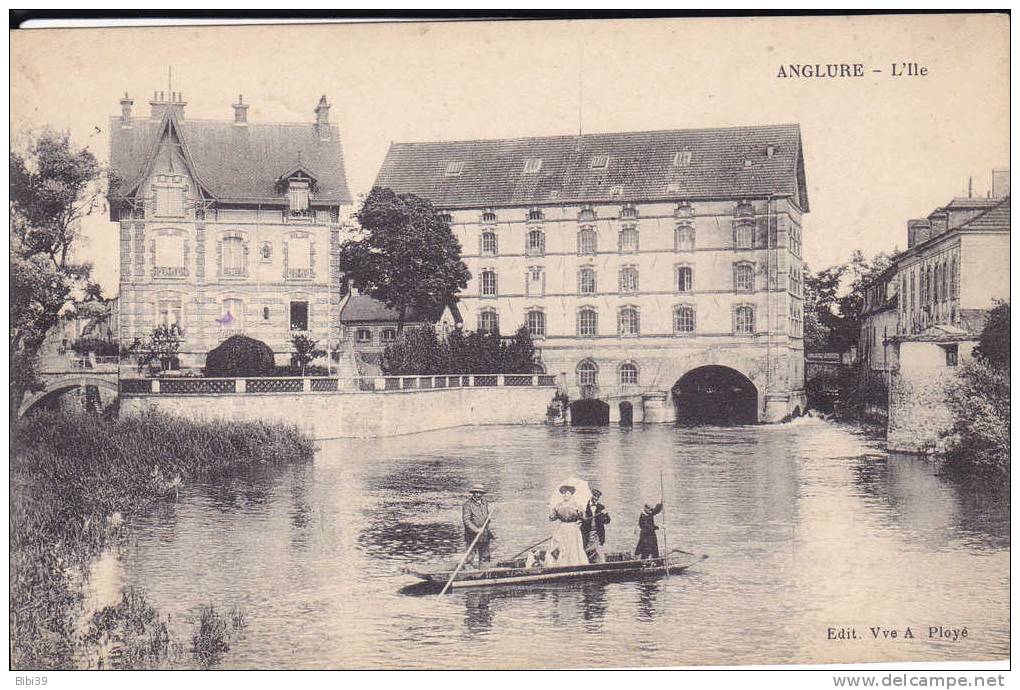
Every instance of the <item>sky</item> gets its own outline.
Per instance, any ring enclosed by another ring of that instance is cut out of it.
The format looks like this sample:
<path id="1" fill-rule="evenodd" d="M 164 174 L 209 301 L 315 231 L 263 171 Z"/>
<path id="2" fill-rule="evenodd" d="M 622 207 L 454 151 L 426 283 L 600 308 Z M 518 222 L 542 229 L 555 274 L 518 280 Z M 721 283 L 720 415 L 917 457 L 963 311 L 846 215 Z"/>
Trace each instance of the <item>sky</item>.
<path id="1" fill-rule="evenodd" d="M 870 254 L 905 247 L 906 219 L 923 216 L 955 196 L 966 196 L 970 177 L 977 196 L 990 189 L 991 168 L 1009 166 L 1009 22 L 1004 16 L 974 14 L 858 17 L 401 23 L 273 26 L 22 30 L 11 33 L 11 134 L 46 125 L 69 132 L 76 144 L 89 146 L 103 162 L 108 158 L 108 123 L 125 91 L 135 99 L 135 115 L 147 115 L 153 91 L 168 89 L 168 68 L 172 68 L 173 90 L 184 92 L 187 117 L 231 120 L 233 102 L 243 93 L 251 122 L 312 122 L 319 97 L 325 93 L 333 106 L 330 119 L 339 125 L 352 193 L 367 194 L 391 141 L 420 141 L 633 131 L 798 122 L 801 126 L 810 211 L 804 218 L 804 259 L 815 270 L 846 260 L 855 248 Z M 107 296 L 117 294 L 117 228 L 102 217 L 87 218 L 78 255 L 91 261 Z M 863 63 L 864 78 L 779 78 L 779 67 L 791 64 Z M 892 77 L 892 63 L 915 63 L 928 69 L 926 76 Z"/>

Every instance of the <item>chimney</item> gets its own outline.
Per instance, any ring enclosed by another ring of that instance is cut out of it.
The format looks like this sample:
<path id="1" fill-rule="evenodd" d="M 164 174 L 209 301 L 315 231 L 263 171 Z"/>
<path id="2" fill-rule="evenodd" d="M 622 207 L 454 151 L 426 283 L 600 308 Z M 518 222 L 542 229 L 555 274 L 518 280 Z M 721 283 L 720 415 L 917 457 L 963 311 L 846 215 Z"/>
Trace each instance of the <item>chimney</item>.
<path id="1" fill-rule="evenodd" d="M 929 219 L 931 223 L 930 237 L 935 237 L 945 233 L 948 229 L 949 215 L 945 210 L 940 210 L 929 215 Z"/>
<path id="2" fill-rule="evenodd" d="M 184 109 L 187 104 L 184 100 L 181 93 L 172 91 L 168 94 L 161 91 L 153 93 L 153 98 L 150 102 L 151 110 L 151 117 L 154 119 L 161 119 L 167 112 L 171 112 L 179 119 L 184 119 Z"/>
<path id="3" fill-rule="evenodd" d="M 907 244 L 909 248 L 922 243 L 929 239 L 931 232 L 931 222 L 927 219 L 912 219 L 907 221 L 908 239 Z"/>
<path id="4" fill-rule="evenodd" d="M 247 125 L 247 112 L 249 105 L 243 103 L 243 96 L 239 93 L 238 102 L 233 104 L 234 112 L 234 124 L 242 126 Z"/>
<path id="5" fill-rule="evenodd" d="M 330 106 L 327 101 L 326 95 L 322 95 L 315 109 L 316 119 L 316 126 L 320 140 L 326 140 L 330 138 L 329 115 Z"/>
<path id="6" fill-rule="evenodd" d="M 131 121 L 133 101 L 129 96 L 127 92 L 125 92 L 124 97 L 120 99 L 121 113 L 121 123 L 122 127 L 131 127 Z"/>
<path id="7" fill-rule="evenodd" d="M 1010 195 L 1010 168 L 996 168 L 992 170 L 992 187 L 991 196 L 996 199 L 1000 199 Z"/>

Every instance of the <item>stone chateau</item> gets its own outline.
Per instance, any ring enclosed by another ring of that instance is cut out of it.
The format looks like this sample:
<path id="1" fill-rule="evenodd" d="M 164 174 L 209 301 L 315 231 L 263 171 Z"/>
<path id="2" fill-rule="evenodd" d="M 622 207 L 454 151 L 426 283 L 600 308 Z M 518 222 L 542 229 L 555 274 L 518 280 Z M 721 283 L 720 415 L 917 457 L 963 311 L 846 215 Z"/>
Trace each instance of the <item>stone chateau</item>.
<path id="1" fill-rule="evenodd" d="M 624 421 L 667 421 L 696 411 L 732 421 L 777 421 L 804 410 L 802 213 L 809 211 L 800 132 L 798 125 L 765 126 L 495 140 L 392 144 L 375 184 L 428 198 L 448 216 L 474 279 L 459 304 L 467 328 L 510 334 L 525 324 L 536 339 L 546 373 L 563 375 L 577 415 Z"/>
<path id="2" fill-rule="evenodd" d="M 338 333 L 342 283 L 333 260 L 340 241 L 341 221 L 349 215 L 351 204 L 339 131 L 329 120 L 330 105 L 324 95 L 310 110 L 308 123 L 260 123 L 248 121 L 248 106 L 239 95 L 230 120 L 189 120 L 181 93 L 154 93 L 147 115 L 133 113 L 134 100 L 124 94 L 120 116 L 111 118 L 111 163 L 118 180 L 109 192 L 110 218 L 120 224 L 120 341 L 128 344 L 151 333 L 156 324 L 177 325 L 183 331 L 182 366 L 202 366 L 205 354 L 231 334 L 244 332 L 269 344 L 284 363 L 294 333 L 305 333 L 326 345 Z"/>

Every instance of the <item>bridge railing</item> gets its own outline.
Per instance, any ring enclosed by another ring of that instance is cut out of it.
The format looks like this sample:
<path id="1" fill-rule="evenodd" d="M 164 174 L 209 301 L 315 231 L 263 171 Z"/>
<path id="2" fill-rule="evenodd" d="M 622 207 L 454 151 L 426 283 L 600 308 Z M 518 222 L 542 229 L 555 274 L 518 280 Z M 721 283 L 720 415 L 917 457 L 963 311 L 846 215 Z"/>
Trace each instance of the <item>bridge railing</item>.
<path id="1" fill-rule="evenodd" d="M 370 392 L 395 393 L 453 388 L 486 387 L 542 387 L 555 388 L 557 376 L 544 374 L 445 374 L 430 376 L 389 376 L 348 378 L 334 377 L 260 377 L 226 378 L 171 377 L 159 378 L 121 378 L 119 391 L 124 395 L 198 395 L 237 394 L 280 394 L 346 392 Z"/>

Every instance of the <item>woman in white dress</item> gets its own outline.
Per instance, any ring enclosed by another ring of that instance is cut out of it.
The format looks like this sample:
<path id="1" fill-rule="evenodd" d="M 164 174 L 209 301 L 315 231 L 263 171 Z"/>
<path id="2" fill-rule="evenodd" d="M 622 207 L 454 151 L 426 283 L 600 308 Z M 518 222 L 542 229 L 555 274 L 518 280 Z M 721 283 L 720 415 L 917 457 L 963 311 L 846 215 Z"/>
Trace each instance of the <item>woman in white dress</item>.
<path id="1" fill-rule="evenodd" d="M 569 485 L 560 486 L 560 501 L 552 507 L 549 520 L 554 523 L 551 541 L 547 554 L 546 567 L 585 565 L 589 563 L 584 547 L 580 525 L 583 518 L 583 512 L 576 504 L 574 497 L 576 487 Z"/>

